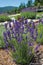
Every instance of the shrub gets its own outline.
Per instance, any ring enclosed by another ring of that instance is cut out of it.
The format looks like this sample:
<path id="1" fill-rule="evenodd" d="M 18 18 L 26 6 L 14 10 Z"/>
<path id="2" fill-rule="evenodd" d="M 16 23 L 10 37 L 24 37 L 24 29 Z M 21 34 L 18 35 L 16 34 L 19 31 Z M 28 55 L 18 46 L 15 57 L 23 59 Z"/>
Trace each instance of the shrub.
<path id="1" fill-rule="evenodd" d="M 37 25 L 38 33 L 37 40 L 36 41 L 41 43 L 42 45 L 43 43 L 43 24 L 41 23 L 39 23 L 38 27 Z"/>
<path id="2" fill-rule="evenodd" d="M 33 46 L 35 44 L 33 43 L 36 39 L 37 38 L 37 30 L 35 28 L 34 22 L 28 22 L 26 18 L 25 22 L 24 21 L 20 22 L 16 20 L 15 22 L 13 21 L 13 28 L 12 28 L 11 23 L 9 23 L 9 29 L 7 29 L 7 27 L 5 27 L 6 28 L 6 31 L 3 34 L 4 35 L 4 42 L 5 42 L 5 46 L 6 48 L 11 48 L 13 50 L 12 55 L 15 61 L 16 61 L 17 63 L 20 63 L 21 65 L 27 65 L 28 64 L 29 65 L 30 62 L 31 62 L 31 59 L 33 58 L 33 55 L 34 55 Z M 39 46 L 34 49 L 37 50 Z M 36 33 L 34 36 L 34 32 Z M 5 26 L 7 26 L 5 25 Z"/>
<path id="3" fill-rule="evenodd" d="M 36 13 L 34 12 L 23 12 L 22 11 L 21 16 L 25 16 L 23 17 L 30 19 L 35 19 L 36 17 Z"/>
<path id="4" fill-rule="evenodd" d="M 18 15 L 14 17 L 16 20 L 20 19 L 21 17 L 21 15 Z"/>
<path id="5" fill-rule="evenodd" d="M 15 16 L 15 19 L 18 20 L 18 18 L 22 18 L 23 17 L 29 19 L 35 19 L 36 17 L 36 13 L 34 12 L 22 12 L 21 15 Z"/>
<path id="6" fill-rule="evenodd" d="M 4 15 L 0 15 L 0 22 L 11 21 L 11 20 L 8 16 Z"/>

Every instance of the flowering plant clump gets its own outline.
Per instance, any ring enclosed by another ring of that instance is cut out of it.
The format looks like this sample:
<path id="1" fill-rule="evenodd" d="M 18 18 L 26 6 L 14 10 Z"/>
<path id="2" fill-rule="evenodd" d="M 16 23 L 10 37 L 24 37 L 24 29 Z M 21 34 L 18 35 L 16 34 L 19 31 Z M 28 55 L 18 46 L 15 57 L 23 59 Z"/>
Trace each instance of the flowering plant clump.
<path id="1" fill-rule="evenodd" d="M 4 37 L 5 47 L 7 48 L 11 48 L 13 50 L 12 55 L 14 59 L 17 63 L 19 63 L 23 65 L 28 64 L 30 63 L 33 57 L 34 53 L 33 51 L 34 41 L 36 41 L 38 33 L 37 34 L 37 29 L 35 27 L 34 21 L 33 23 L 32 21 L 30 22 L 29 23 L 27 19 L 24 20 L 24 18 L 20 18 L 22 19 L 22 22 L 16 21 L 18 20 L 12 21 L 13 25 L 12 26 L 10 21 L 8 24 L 5 24 L 6 31 L 3 33 Z M 34 49 L 37 50 L 39 46 L 39 45 Z M 9 28 L 7 27 L 9 24 Z"/>

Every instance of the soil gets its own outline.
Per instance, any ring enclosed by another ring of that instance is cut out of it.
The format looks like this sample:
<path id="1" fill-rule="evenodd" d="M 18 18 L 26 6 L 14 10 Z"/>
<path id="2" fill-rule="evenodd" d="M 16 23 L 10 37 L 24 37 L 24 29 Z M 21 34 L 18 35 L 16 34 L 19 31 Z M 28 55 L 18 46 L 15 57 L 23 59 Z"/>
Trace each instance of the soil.
<path id="1" fill-rule="evenodd" d="M 16 65 L 14 61 L 13 63 L 13 60 L 11 56 L 11 52 L 7 50 L 0 49 L 0 65 Z"/>

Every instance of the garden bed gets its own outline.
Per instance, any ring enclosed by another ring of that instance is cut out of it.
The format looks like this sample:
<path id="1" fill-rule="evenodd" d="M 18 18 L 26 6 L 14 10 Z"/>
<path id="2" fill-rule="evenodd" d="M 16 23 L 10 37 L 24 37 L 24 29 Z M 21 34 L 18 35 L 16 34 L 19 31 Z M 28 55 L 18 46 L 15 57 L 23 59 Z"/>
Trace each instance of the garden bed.
<path id="1" fill-rule="evenodd" d="M 11 50 L 4 49 L 0 49 L 0 65 L 3 65 L 1 64 L 6 65 L 16 65 L 15 61 L 14 63 L 13 60 L 11 56 Z M 39 49 L 41 51 L 43 51 L 43 45 L 41 45 Z M 33 46 L 36 47 L 36 44 Z M 37 63 L 36 62 L 36 64 L 37 64 Z"/>
<path id="2" fill-rule="evenodd" d="M 8 64 L 9 63 L 11 62 L 8 59 L 10 59 L 12 63 L 15 63 L 15 61 L 18 62 L 16 63 L 18 65 L 17 63 L 20 63 L 20 65 L 27 65 L 27 64 L 30 64 L 32 62 L 34 63 L 33 59 L 34 59 L 35 54 L 37 58 L 40 60 L 39 58 L 40 56 L 38 56 L 36 52 L 40 52 L 43 55 L 42 52 L 43 52 L 43 45 L 40 44 L 40 43 L 43 43 L 43 40 L 42 41 L 40 41 L 40 38 L 42 38 L 43 39 L 42 36 L 43 34 L 42 34 L 43 32 L 41 33 L 41 32 L 43 28 L 42 27 L 43 27 L 43 25 L 37 26 L 37 27 L 35 25 L 33 22 L 31 22 L 30 23 L 27 21 L 27 19 L 25 19 L 25 22 L 22 22 L 21 18 L 20 21 L 17 21 L 15 20 L 15 22 L 13 21 L 13 23 L 14 24 L 13 27 L 12 26 L 10 22 L 8 24 L 5 24 L 5 29 L 3 30 L 3 34 L 2 34 L 2 30 L 3 28 L 1 29 L 1 36 L 0 36 L 1 45 L 0 46 L 2 46 L 2 48 L 5 46 L 7 49 L 10 49 L 13 50 L 13 52 L 9 50 L 8 50 L 7 51 L 4 49 L 4 50 L 0 49 L 0 58 L 2 59 L 1 62 L 5 65 L 7 64 L 4 64 L 4 62 L 7 63 L 8 65 L 10 65 L 10 64 Z M 6 25 L 8 25 L 9 24 L 9 30 Z M 40 37 L 39 32 L 41 33 L 41 37 Z M 5 57 L 7 60 L 4 61 Z M 2 44 L 5 42 L 5 45 Z M 41 55 L 41 59 L 43 59 Z M 36 36 L 39 35 L 39 37 Z M 40 29 L 39 27 L 41 27 Z M 4 32 L 4 30 L 6 31 Z M 38 43 L 37 45 L 36 43 Z M 33 49 L 35 50 L 33 51 Z M 13 55 L 11 56 L 11 54 Z M 11 57 L 11 59 L 9 57 Z M 43 23 L 43 20 L 42 23 Z M 4 58 L 1 58 L 4 57 Z M 37 63 L 38 61 L 37 62 L 35 61 Z M 14 65 L 14 64 L 11 64 Z M 23 20 L 24 21 L 24 19 Z M 39 31 L 39 30 L 41 30 Z M 4 41 L 2 42 L 2 41 Z M 35 43 L 35 42 L 37 42 Z M 39 43 L 39 42 L 41 42 Z M 18 43 L 20 43 L 18 44 Z M 33 48 L 33 47 L 35 47 Z M 1 54 L 1 53 L 3 53 Z M 3 56 L 1 57 L 1 56 Z M 14 60 L 14 62 L 13 61 Z M 21 21 L 21 22 L 20 21 Z M 39 24 L 40 24 L 40 23 Z M 29 26 L 29 27 L 28 27 Z M 36 27 L 36 28 L 35 27 Z M 38 28 L 37 28 L 38 27 Z M 39 28 L 39 29 L 38 29 Z M 6 29 L 6 30 L 5 29 Z M 16 33 L 16 34 L 15 34 Z M 2 39 L 3 38 L 3 39 Z M 3 40 L 4 39 L 4 40 Z M 38 40 L 37 40 L 38 39 Z M 27 44 L 26 43 L 27 43 Z M 41 46 L 40 45 L 41 45 Z M 36 54 L 35 53 L 36 53 Z M 25 54 L 25 55 L 24 55 Z M 6 55 L 7 55 L 7 56 Z M 5 56 L 6 56 L 6 57 Z M 6 57 L 7 57 L 7 58 Z M 3 62 L 2 61 L 3 61 Z M 7 62 L 8 61 L 8 62 Z"/>
<path id="3" fill-rule="evenodd" d="M 13 63 L 13 60 L 11 56 L 11 52 L 10 51 L 6 49 L 7 50 L 0 49 L 0 65 L 16 65 L 14 61 Z"/>

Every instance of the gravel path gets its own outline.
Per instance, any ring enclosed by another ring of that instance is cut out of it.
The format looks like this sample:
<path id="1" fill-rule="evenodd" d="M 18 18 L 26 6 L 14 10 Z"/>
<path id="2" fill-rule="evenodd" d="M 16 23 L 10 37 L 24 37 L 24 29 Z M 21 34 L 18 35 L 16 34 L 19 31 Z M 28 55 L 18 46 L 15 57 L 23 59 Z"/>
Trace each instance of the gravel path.
<path id="1" fill-rule="evenodd" d="M 11 56 L 9 55 L 11 55 L 10 51 L 0 49 L 0 65 L 16 65 L 14 61 L 13 63 L 13 60 Z"/>

